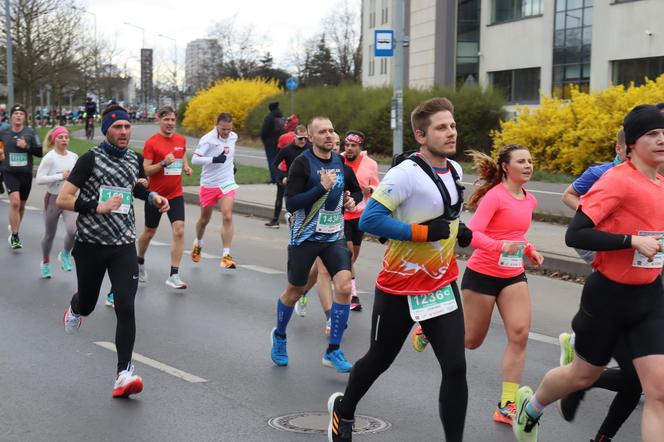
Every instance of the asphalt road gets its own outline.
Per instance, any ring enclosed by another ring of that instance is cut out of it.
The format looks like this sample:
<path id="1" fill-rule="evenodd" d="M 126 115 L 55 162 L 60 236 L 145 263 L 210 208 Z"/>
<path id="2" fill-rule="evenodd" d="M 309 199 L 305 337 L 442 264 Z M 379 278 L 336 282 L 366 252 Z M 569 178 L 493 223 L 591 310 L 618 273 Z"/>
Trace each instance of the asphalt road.
<path id="1" fill-rule="evenodd" d="M 347 377 L 321 365 L 320 359 L 326 343 L 322 330 L 324 316 L 312 296 L 307 318 L 293 317 L 289 329 L 290 366 L 281 369 L 271 363 L 269 333 L 275 321 L 275 301 L 286 282 L 286 229 L 265 230 L 262 220 L 235 216 L 236 236 L 232 252 L 240 267 L 236 272 L 222 271 L 218 265 L 220 216 L 216 213 L 206 235 L 204 258 L 197 265 L 184 256 L 180 275 L 191 287 L 183 292 L 170 289 L 162 283 L 168 277 L 170 232 L 165 220 L 145 258 L 150 281 L 140 285 L 136 301 L 137 323 L 136 353 L 153 360 L 147 364 L 135 354 L 137 370 L 145 381 L 145 391 L 131 400 L 111 399 L 116 356 L 103 345 L 114 340 L 115 316 L 100 298 L 96 311 L 85 320 L 78 335 L 64 335 L 61 315 L 75 289 L 75 274 L 62 272 L 54 259 L 63 238 L 59 231 L 53 252 L 53 280 L 39 280 L 40 241 L 43 230 L 41 210 L 43 189 L 34 185 L 21 234 L 25 249 L 15 252 L 0 246 L 0 331 L 4 339 L 0 340 L 0 441 L 323 441 L 325 436 L 290 433 L 271 429 L 266 422 L 272 417 L 304 411 L 324 412 L 326 399 L 332 392 L 343 390 Z M 358 413 L 384 419 L 393 425 L 380 434 L 356 436 L 356 441 L 442 441 L 442 432 L 436 408 L 440 369 L 430 349 L 419 355 L 407 343 L 391 369 L 382 376 L 359 405 Z M 567 330 L 580 295 L 580 285 L 532 275 L 529 279 L 533 298 L 533 331 L 523 383 L 534 385 L 558 360 L 558 347 L 553 343 L 560 330 Z M 465 441 L 514 441 L 510 428 L 491 422 L 500 387 L 500 361 L 506 338 L 497 317 L 482 348 L 467 352 L 470 395 Z M 552 406 L 542 420 L 540 441 L 586 441 L 596 433 L 612 398 L 612 393 L 594 390 L 587 395 L 574 425 L 564 422 Z M 360 358 L 368 348 L 372 295 L 362 294 L 365 312 L 352 314 L 343 347 L 350 361 Z M 383 247 L 376 243 L 365 243 L 357 266 L 359 289 L 370 293 L 381 261 Z M 614 441 L 638 441 L 641 406 Z M 186 245 L 191 244 L 198 208 L 187 205 Z M 6 196 L 0 200 L 0 220 L 7 219 Z M 142 207 L 136 204 L 138 225 L 143 225 Z M 177 378 L 168 367 L 183 371 Z"/>
<path id="2" fill-rule="evenodd" d="M 537 212 L 571 217 L 575 213 L 561 202 L 561 196 L 569 184 L 535 182 L 531 182 L 526 186 L 536 197 L 538 201 Z M 265 156 L 264 150 L 260 148 L 255 148 L 238 145 L 235 155 L 237 162 L 241 164 L 267 168 L 267 164 Z M 132 133 L 132 145 L 137 146 L 142 146 L 147 139 L 158 130 L 156 125 L 150 124 L 143 125 L 134 125 Z M 466 186 L 470 187 L 477 177 L 468 174 L 464 176 L 463 182 Z M 187 137 L 188 148 L 195 148 L 199 139 L 192 137 Z M 386 165 L 379 165 L 379 174 L 382 177 L 389 167 Z M 84 131 L 76 131 L 75 136 L 82 138 L 84 137 Z M 96 139 L 101 141 L 101 133 L 99 133 L 97 128 Z M 243 139 L 240 139 L 240 145 Z"/>

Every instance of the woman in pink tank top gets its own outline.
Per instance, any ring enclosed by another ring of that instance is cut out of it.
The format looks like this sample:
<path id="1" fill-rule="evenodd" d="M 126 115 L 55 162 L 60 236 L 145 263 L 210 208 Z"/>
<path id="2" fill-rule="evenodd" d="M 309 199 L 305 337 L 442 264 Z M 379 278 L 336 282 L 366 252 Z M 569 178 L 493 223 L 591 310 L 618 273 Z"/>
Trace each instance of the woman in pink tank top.
<path id="1" fill-rule="evenodd" d="M 478 348 L 483 342 L 488 332 L 494 306 L 497 305 L 504 324 L 508 342 L 502 361 L 502 395 L 493 417 L 494 421 L 510 425 L 516 413 L 515 403 L 517 391 L 525 364 L 526 350 L 531 321 L 531 303 L 524 265 L 524 257 L 528 258 L 535 267 L 541 265 L 543 258 L 526 239 L 525 235 L 529 228 L 537 201 L 534 196 L 522 187 L 531 179 L 533 171 L 532 157 L 526 147 L 518 145 L 506 145 L 500 149 L 497 160 L 476 151 L 469 152 L 479 173 L 478 181 L 482 182 L 469 199 L 467 206 L 477 209 L 468 226 L 474 234 L 471 244 L 475 249 L 468 262 L 461 284 L 463 298 L 465 327 L 465 344 L 468 349 Z"/>

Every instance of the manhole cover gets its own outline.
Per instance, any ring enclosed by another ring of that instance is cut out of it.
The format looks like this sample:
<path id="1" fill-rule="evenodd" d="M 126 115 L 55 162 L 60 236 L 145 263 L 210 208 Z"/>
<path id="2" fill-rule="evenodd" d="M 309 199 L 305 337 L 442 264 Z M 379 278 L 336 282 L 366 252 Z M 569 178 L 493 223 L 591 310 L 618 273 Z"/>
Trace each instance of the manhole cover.
<path id="1" fill-rule="evenodd" d="M 269 426 L 279 430 L 299 433 L 314 434 L 326 434 L 329 421 L 329 414 L 326 412 L 301 412 L 273 418 L 268 421 Z M 372 417 L 361 415 L 356 415 L 355 420 L 354 433 L 359 434 L 376 433 L 384 431 L 390 428 L 391 424 L 385 421 Z"/>

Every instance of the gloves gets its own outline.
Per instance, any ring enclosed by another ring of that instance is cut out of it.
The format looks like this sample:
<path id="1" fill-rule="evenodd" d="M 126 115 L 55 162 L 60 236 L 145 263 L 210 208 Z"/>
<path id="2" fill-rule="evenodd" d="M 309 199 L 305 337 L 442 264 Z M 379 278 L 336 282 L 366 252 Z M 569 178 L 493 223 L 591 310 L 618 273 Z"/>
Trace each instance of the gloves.
<path id="1" fill-rule="evenodd" d="M 218 155 L 214 157 L 213 156 L 212 163 L 218 164 L 219 163 L 223 163 L 225 162 L 227 157 L 226 156 L 224 153 L 222 153 Z"/>
<path id="2" fill-rule="evenodd" d="M 449 222 L 441 218 L 437 218 L 424 224 L 428 225 L 427 237 L 427 241 L 431 242 L 449 238 L 450 233 L 450 229 Z"/>
<path id="3" fill-rule="evenodd" d="M 469 229 L 464 223 L 460 222 L 458 231 L 457 240 L 459 246 L 464 248 L 469 246 L 472 241 L 473 235 L 472 230 Z"/>

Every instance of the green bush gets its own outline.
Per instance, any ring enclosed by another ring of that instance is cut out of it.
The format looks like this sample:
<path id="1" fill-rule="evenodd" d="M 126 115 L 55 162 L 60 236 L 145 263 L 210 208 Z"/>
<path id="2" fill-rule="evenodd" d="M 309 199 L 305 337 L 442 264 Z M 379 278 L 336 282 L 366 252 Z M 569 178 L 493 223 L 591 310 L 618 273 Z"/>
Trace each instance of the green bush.
<path id="1" fill-rule="evenodd" d="M 392 150 L 392 131 L 390 127 L 391 88 L 363 88 L 356 84 L 344 84 L 339 86 L 324 86 L 299 89 L 293 93 L 294 112 L 303 124 L 316 115 L 325 115 L 330 117 L 338 133 L 342 136 L 349 129 L 361 130 L 367 134 L 370 152 L 390 155 Z M 503 110 L 504 100 L 500 93 L 475 87 L 466 87 L 456 91 L 437 88 L 428 90 L 414 89 L 406 90 L 404 98 L 404 150 L 416 146 L 410 124 L 410 113 L 421 102 L 431 97 L 440 96 L 448 97 L 455 106 L 455 116 L 458 126 L 458 147 L 460 152 L 466 149 L 471 148 L 489 152 L 492 146 L 490 132 L 500 127 L 500 120 L 506 116 Z M 289 93 L 283 93 L 260 102 L 249 114 L 246 121 L 245 129 L 251 136 L 259 137 L 263 119 L 267 112 L 267 102 L 278 101 L 285 116 L 291 113 Z"/>

